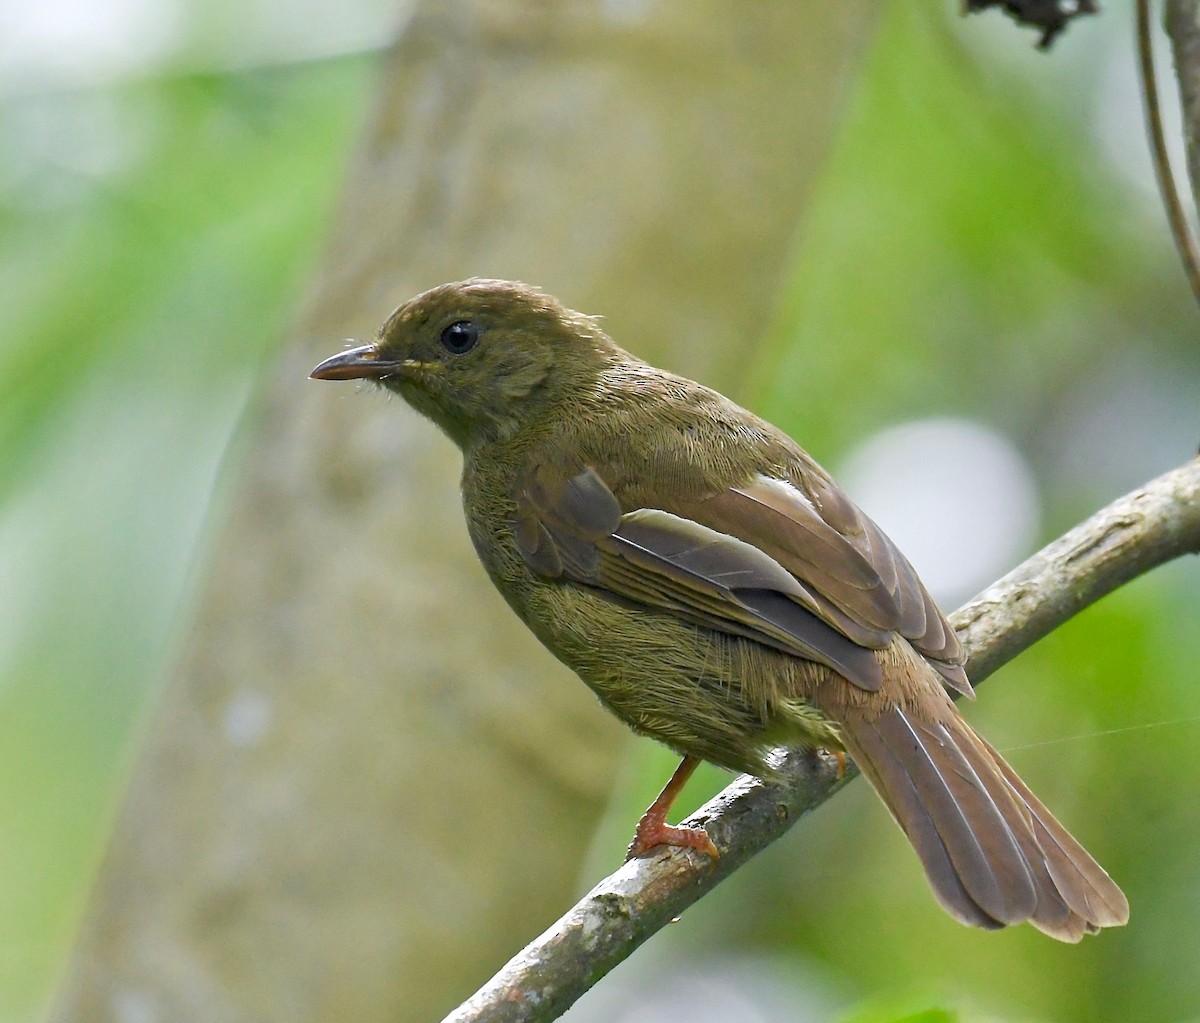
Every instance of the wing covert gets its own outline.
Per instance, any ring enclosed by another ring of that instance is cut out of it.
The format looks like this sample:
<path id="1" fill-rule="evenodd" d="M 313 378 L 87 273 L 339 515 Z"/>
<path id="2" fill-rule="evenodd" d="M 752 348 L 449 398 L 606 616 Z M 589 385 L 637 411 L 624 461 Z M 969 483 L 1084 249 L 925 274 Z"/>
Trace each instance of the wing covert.
<path id="1" fill-rule="evenodd" d="M 882 647 L 898 632 L 925 656 L 950 686 L 966 695 L 974 694 L 961 666 L 964 655 L 958 639 L 909 562 L 891 540 L 828 478 L 814 472 L 805 477 L 806 486 L 762 475 L 746 484 L 706 497 L 685 502 L 671 509 L 721 532 L 739 537 L 766 553 L 805 584 L 817 602 L 816 613 L 855 641 L 868 646 Z"/>
<path id="2" fill-rule="evenodd" d="M 516 490 L 518 547 L 531 570 L 545 576 L 569 579 L 604 590 L 619 598 L 667 610 L 699 625 L 754 640 L 781 651 L 825 664 L 862 689 L 875 692 L 882 685 L 882 670 L 872 651 L 885 643 L 861 644 L 821 615 L 822 601 L 792 573 L 755 544 L 662 509 L 638 509 L 621 515 L 618 501 L 596 472 L 589 468 L 569 478 L 542 467 L 520 479 Z"/>

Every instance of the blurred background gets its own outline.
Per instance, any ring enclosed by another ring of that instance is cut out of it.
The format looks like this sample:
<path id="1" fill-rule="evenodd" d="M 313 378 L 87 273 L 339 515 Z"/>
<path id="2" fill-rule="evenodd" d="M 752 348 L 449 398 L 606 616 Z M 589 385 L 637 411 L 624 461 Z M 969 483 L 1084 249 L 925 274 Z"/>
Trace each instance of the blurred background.
<path id="1" fill-rule="evenodd" d="M 385 49 L 408 13 L 391 0 L 199 3 L 188 0 L 62 0 L 35 5 L 0 4 L 0 861 L 0 1021 L 41 1019 L 63 974 L 127 782 L 205 574 L 206 552 L 257 424 L 246 410 L 305 299 Z M 1128 14 L 1121 5 L 1074 24 L 1049 55 L 1033 51 L 1034 36 L 996 15 L 959 19 L 956 4 L 889 3 L 820 176 L 794 186 L 810 195 L 764 335 L 720 384 L 802 441 L 903 547 L 946 608 L 952 608 L 1100 505 L 1193 455 L 1200 441 L 1198 316 L 1171 247 L 1146 154 Z M 674 1014 L 700 1020 L 1200 1020 L 1200 689 L 1200 572 L 1182 560 L 1124 588 L 1049 637 L 990 682 L 967 713 L 1128 892 L 1134 913 L 1129 928 L 1063 948 L 1025 927 L 989 936 L 962 929 L 939 912 L 902 837 L 864 785 L 854 785 L 647 945 L 572 1010 L 570 1020 L 643 1021 Z M 671 769 L 670 755 L 630 739 L 578 885 L 582 891 L 618 861 L 634 819 Z M 688 790 L 692 806 L 725 782 L 714 769 Z M 243 707 L 234 727 L 255 729 L 255 707 Z M 697 375 L 682 347 L 671 368 Z"/>

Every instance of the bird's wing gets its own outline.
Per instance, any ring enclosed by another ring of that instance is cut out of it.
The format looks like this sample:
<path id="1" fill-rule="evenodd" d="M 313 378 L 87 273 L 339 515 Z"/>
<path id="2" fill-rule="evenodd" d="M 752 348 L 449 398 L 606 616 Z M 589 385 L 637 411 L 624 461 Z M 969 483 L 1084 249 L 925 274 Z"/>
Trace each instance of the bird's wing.
<path id="1" fill-rule="evenodd" d="M 912 567 L 892 541 L 815 465 L 792 482 L 761 475 L 745 484 L 699 499 L 691 500 L 671 509 L 711 528 L 738 537 L 766 553 L 807 586 L 817 600 L 816 614 L 844 634 L 864 646 L 882 648 L 899 633 L 938 670 L 948 685 L 969 697 L 973 692 L 962 668 L 964 653 L 957 636 Z"/>
<path id="2" fill-rule="evenodd" d="M 760 482 L 668 508 L 640 508 L 623 513 L 617 498 L 596 471 L 588 467 L 572 476 L 547 466 L 535 466 L 521 476 L 515 489 L 517 543 L 529 568 L 543 577 L 572 579 L 641 605 L 664 609 L 692 622 L 825 664 L 862 689 L 875 692 L 882 684 L 881 668 L 872 651 L 886 646 L 897 632 L 931 636 L 928 645 L 947 660 L 957 652 L 957 642 L 908 564 L 872 523 L 854 509 L 865 533 L 865 549 L 820 518 L 809 499 L 793 499 Z M 887 553 L 877 569 L 878 550 Z M 781 540 L 773 539 L 772 530 L 783 532 Z"/>

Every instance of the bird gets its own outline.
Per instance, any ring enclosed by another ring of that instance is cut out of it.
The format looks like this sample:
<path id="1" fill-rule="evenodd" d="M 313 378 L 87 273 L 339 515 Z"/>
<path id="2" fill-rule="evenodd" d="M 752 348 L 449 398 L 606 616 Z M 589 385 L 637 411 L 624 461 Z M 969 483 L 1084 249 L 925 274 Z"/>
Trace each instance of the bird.
<path id="1" fill-rule="evenodd" d="M 368 380 L 403 398 L 444 432 L 463 453 L 461 490 L 468 534 L 491 580 L 520 619 L 627 726 L 668 746 L 682 758 L 677 771 L 637 825 L 630 857 L 668 846 L 696 849 L 715 860 L 719 853 L 705 830 L 666 823 L 674 799 L 700 761 L 767 779 L 774 775 L 772 752 L 782 747 L 850 755 L 914 847 L 940 906 L 966 925 L 993 930 L 1025 921 L 1067 943 L 1128 921 L 1129 905 L 1120 888 L 962 716 L 949 694 L 972 695 L 962 644 L 906 557 L 815 460 L 785 433 L 708 387 L 650 365 L 617 346 L 594 317 L 568 309 L 548 293 L 520 282 L 473 278 L 428 289 L 394 310 L 373 341 L 334 354 L 311 371 L 315 380 Z"/>

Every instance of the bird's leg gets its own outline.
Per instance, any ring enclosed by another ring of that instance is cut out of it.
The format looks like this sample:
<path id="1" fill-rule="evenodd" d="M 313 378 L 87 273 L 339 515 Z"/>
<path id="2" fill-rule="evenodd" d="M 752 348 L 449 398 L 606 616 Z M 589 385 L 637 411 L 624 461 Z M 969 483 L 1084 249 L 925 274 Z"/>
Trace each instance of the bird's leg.
<path id="1" fill-rule="evenodd" d="M 719 859 L 718 851 L 704 829 L 675 826 L 666 823 L 666 817 L 673 803 L 700 762 L 699 757 L 685 756 L 670 779 L 638 823 L 633 840 L 627 853 L 626 860 L 640 856 L 659 846 L 694 848 L 706 854 L 715 862 Z"/>

